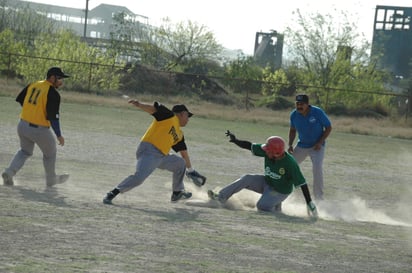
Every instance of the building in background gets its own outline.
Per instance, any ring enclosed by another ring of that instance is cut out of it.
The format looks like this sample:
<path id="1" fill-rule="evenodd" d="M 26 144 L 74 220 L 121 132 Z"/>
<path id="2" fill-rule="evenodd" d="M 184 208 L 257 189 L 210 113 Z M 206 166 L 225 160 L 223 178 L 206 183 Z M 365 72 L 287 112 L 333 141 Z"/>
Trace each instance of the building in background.
<path id="1" fill-rule="evenodd" d="M 262 32 L 257 32 L 255 37 L 254 56 L 255 61 L 262 67 L 270 67 L 274 71 L 282 67 L 283 44 L 284 36 L 274 30 L 268 33 Z M 276 39 L 276 41 L 273 40 Z"/>
<path id="2" fill-rule="evenodd" d="M 141 25 L 148 25 L 148 17 L 134 13 L 127 8 L 122 6 L 111 5 L 105 4 L 101 4 L 94 8 L 86 12 L 86 4 L 84 8 L 71 8 L 54 5 L 44 4 L 18 0 L 11 0 L 6 2 L 9 8 L 20 9 L 18 8 L 26 7 L 53 20 L 57 26 L 66 29 L 71 29 L 80 36 L 88 38 L 110 39 L 114 24 L 116 15 L 123 14 L 125 19 L 134 23 L 138 26 Z"/>
<path id="3" fill-rule="evenodd" d="M 412 7 L 383 6 L 380 5 L 376 6 L 371 54 L 372 58 L 377 60 L 378 68 L 391 72 L 396 77 L 407 78 L 411 77 L 412 69 Z"/>

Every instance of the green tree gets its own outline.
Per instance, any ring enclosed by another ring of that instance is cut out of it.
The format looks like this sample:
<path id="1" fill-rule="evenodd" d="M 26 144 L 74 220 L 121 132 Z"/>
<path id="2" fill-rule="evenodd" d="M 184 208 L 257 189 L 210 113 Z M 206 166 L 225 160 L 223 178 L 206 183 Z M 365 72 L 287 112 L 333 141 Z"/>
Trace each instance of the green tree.
<path id="1" fill-rule="evenodd" d="M 294 29 L 288 28 L 288 35 L 289 53 L 294 64 L 304 73 L 299 77 L 301 89 L 303 89 L 317 98 L 317 102 L 327 108 L 329 104 L 343 103 L 352 108 L 365 107 L 365 102 L 369 105 L 389 103 L 383 97 L 372 93 L 385 92 L 383 81 L 386 77 L 380 71 L 376 70 L 367 53 L 370 46 L 358 32 L 355 23 L 350 21 L 346 13 L 341 14 L 344 23 L 336 25 L 336 18 L 331 15 L 311 14 L 306 17 L 296 10 L 298 27 Z M 366 93 L 349 91 L 354 90 L 363 90 L 374 91 Z"/>
<path id="2" fill-rule="evenodd" d="M 271 67 L 266 67 L 263 71 L 263 81 L 264 83 L 262 89 L 262 94 L 265 96 L 279 96 L 284 89 L 288 87 L 290 83 L 284 70 L 283 69 L 279 69 L 273 72 L 272 71 Z"/>
<path id="3" fill-rule="evenodd" d="M 27 57 L 26 61 L 18 63 L 18 70 L 19 74 L 24 76 L 25 80 L 30 81 L 36 80 L 45 76 L 45 72 L 51 66 L 60 66 L 71 75 L 72 80 L 65 83 L 66 88 L 71 88 L 80 91 L 89 91 L 93 90 L 100 93 L 104 90 L 113 90 L 118 88 L 120 80 L 120 76 L 117 72 L 122 68 L 124 64 L 116 62 L 117 58 L 113 54 L 94 47 L 90 47 L 87 43 L 81 41 L 81 38 L 69 31 L 62 31 L 54 35 L 40 34 L 34 42 L 34 48 L 30 53 L 37 58 L 31 58 Z"/>
<path id="4" fill-rule="evenodd" d="M 189 66 L 193 63 L 198 63 L 203 60 L 217 60 L 223 48 L 216 40 L 213 33 L 204 25 L 200 25 L 189 20 L 186 22 L 180 22 L 173 24 L 169 18 L 164 18 L 161 26 L 155 31 L 156 35 L 156 46 L 167 53 L 168 64 L 166 68 L 167 70 L 184 71 L 184 67 Z"/>
<path id="5" fill-rule="evenodd" d="M 224 65 L 224 81 L 225 85 L 231 88 L 234 93 L 240 93 L 248 89 L 249 92 L 254 93 L 260 93 L 261 88 L 261 84 L 263 69 L 255 63 L 255 59 L 251 56 L 247 56 L 240 54 L 237 59 L 233 60 L 228 63 Z"/>
<path id="6" fill-rule="evenodd" d="M 134 20 L 125 13 L 123 12 L 114 15 L 113 20 L 114 24 L 111 26 L 110 49 L 131 64 L 138 62 L 137 63 L 151 67 L 158 68 L 166 67 L 167 61 L 166 52 L 157 45 L 161 43 L 158 41 L 157 32 L 155 27 Z"/>
<path id="7" fill-rule="evenodd" d="M 260 104 L 273 109 L 277 109 L 277 110 L 291 107 L 291 103 L 287 99 L 283 97 L 283 94 L 288 94 L 287 90 L 290 88 L 291 84 L 288 79 L 287 75 L 283 69 L 278 69 L 273 72 L 272 73 L 273 69 L 268 65 L 263 71 L 263 76 L 262 93 L 263 97 L 260 100 Z"/>
<path id="8" fill-rule="evenodd" d="M 20 55 L 24 53 L 24 44 L 16 40 L 14 34 L 10 29 L 6 29 L 0 33 L 0 71 L 7 73 L 9 75 L 14 74 L 16 70 L 16 65 L 20 59 Z"/>
<path id="9" fill-rule="evenodd" d="M 12 30 L 16 39 L 23 42 L 28 46 L 34 45 L 32 44 L 37 35 L 41 33 L 48 33 L 50 34 L 55 32 L 57 28 L 56 23 L 52 20 L 41 14 L 29 8 L 28 4 L 23 1 L 15 2 L 17 1 L 12 1 L 2 0 L 0 3 L 0 31 L 7 29 Z M 44 15 L 46 12 L 44 10 Z"/>
<path id="10" fill-rule="evenodd" d="M 156 28 L 152 27 L 147 27 L 145 35 L 142 35 L 142 39 L 140 43 L 139 51 L 139 55 L 141 64 L 158 69 L 162 69 L 167 66 L 172 55 L 170 54 L 160 47 L 161 43 L 160 41 L 161 37 L 158 37 Z"/>
<path id="11" fill-rule="evenodd" d="M 238 93 L 244 95 L 243 101 L 247 110 L 251 106 L 253 106 L 251 94 L 258 94 L 261 92 L 262 84 L 263 69 L 258 65 L 255 62 L 254 58 L 251 56 L 246 56 L 242 54 L 235 60 L 231 61 L 227 64 L 225 64 L 224 71 L 224 81 L 225 86 L 229 87 L 234 93 Z"/>

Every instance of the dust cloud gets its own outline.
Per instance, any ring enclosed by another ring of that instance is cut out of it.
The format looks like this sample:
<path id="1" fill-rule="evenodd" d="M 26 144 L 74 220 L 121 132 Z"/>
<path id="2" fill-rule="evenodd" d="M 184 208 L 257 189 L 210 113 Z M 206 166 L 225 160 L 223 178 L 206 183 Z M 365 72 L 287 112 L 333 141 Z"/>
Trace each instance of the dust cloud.
<path id="1" fill-rule="evenodd" d="M 260 195 L 252 191 L 247 190 L 243 190 L 236 194 L 231 197 L 228 201 L 223 204 L 219 202 L 214 200 L 210 200 L 207 194 L 208 189 L 200 188 L 202 189 L 189 186 L 188 189 L 192 192 L 193 196 L 190 200 L 186 201 L 186 205 L 193 206 L 207 207 L 214 208 L 223 208 L 235 210 L 256 210 L 255 206 L 258 199 Z M 220 188 L 214 188 L 212 191 L 219 192 Z"/>
<path id="2" fill-rule="evenodd" d="M 367 202 L 358 197 L 353 197 L 344 201 L 325 200 L 316 202 L 320 219 L 327 220 L 353 222 L 357 221 L 362 222 L 371 222 L 388 225 L 412 227 L 412 220 L 408 217 L 402 217 L 401 220 L 395 218 L 386 212 L 368 207 Z M 208 198 L 206 189 L 190 188 L 193 194 L 193 198 L 187 201 L 185 205 L 215 208 L 223 208 L 235 210 L 256 210 L 256 203 L 261 195 L 248 190 L 243 190 L 232 196 L 226 203 L 221 204 L 217 201 L 211 200 Z M 297 198 L 293 195 L 283 202 L 282 206 L 282 210 L 284 214 L 302 217 L 307 217 L 307 212 L 306 205 L 303 198 Z M 396 214 L 400 216 L 404 213 L 410 213 L 407 208 L 399 204 L 400 210 Z M 214 189 L 217 193 L 219 189 Z"/>
<path id="3" fill-rule="evenodd" d="M 353 197 L 353 198 L 343 201 L 324 200 L 318 204 L 320 218 L 327 220 L 342 220 L 348 222 L 360 221 L 363 222 L 371 222 L 388 225 L 403 226 L 412 227 L 412 223 L 408 221 L 395 219 L 393 216 L 390 216 L 385 212 L 375 209 L 369 208 L 365 200 L 358 197 Z"/>

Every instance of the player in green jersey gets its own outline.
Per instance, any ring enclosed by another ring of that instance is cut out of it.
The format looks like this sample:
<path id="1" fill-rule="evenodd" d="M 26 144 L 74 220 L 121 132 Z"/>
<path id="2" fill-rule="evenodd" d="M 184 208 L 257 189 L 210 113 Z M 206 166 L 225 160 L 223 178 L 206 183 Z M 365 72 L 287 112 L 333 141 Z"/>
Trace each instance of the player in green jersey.
<path id="1" fill-rule="evenodd" d="M 281 211 L 280 205 L 293 191 L 297 187 L 301 187 L 307 206 L 309 215 L 317 218 L 317 209 L 312 199 L 305 179 L 298 164 L 293 157 L 289 153 L 285 152 L 285 142 L 280 136 L 272 136 L 267 139 L 266 143 L 262 144 L 251 143 L 250 141 L 242 140 L 237 139 L 235 135 L 227 130 L 226 135 L 230 137 L 230 142 L 234 143 L 240 147 L 251 151 L 253 155 L 260 157 L 264 157 L 264 174 L 248 174 L 244 175 L 232 183 L 223 188 L 218 194 L 209 189 L 208 194 L 210 198 L 224 203 L 234 194 L 244 189 L 248 189 L 261 194 L 261 196 L 257 203 L 257 209 L 261 211 Z"/>

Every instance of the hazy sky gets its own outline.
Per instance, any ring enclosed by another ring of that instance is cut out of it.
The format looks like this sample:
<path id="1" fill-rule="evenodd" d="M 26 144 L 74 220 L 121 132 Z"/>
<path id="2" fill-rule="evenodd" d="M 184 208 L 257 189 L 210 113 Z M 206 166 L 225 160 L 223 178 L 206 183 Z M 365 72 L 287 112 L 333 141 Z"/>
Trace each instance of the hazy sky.
<path id="1" fill-rule="evenodd" d="M 217 41 L 225 47 L 231 49 L 241 49 L 246 54 L 253 54 L 255 35 L 258 31 L 268 32 L 272 30 L 283 32 L 286 27 L 292 25 L 293 21 L 292 12 L 299 8 L 302 14 L 318 12 L 322 14 L 336 14 L 335 10 L 344 11 L 349 15 L 353 16 L 353 20 L 359 27 L 359 31 L 364 34 L 367 39 L 371 41 L 373 29 L 373 23 L 376 5 L 412 7 L 412 0 L 332 0 L 328 1 L 322 0 L 287 0 L 283 1 L 269 0 L 257 0 L 253 1 L 237 0 L 211 0 L 205 1 L 185 0 L 89 0 L 89 10 L 103 3 L 122 6 L 126 7 L 137 14 L 149 17 L 149 24 L 158 25 L 161 18 L 170 17 L 174 22 L 190 20 L 206 26 L 214 33 Z M 72 0 L 68 1 L 58 0 L 36 0 L 30 2 L 35 2 L 70 7 L 85 9 L 87 0 Z"/>

